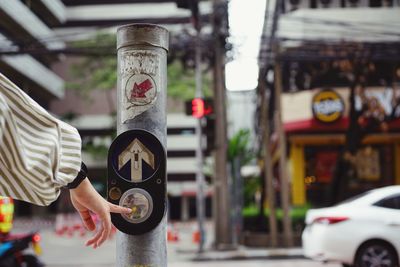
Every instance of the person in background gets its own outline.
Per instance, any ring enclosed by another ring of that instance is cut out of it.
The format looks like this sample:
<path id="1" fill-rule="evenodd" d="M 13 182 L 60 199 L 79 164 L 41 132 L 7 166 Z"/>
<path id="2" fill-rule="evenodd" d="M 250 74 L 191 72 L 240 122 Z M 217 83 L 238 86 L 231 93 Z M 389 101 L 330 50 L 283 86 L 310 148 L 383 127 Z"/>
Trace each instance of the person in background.
<path id="1" fill-rule="evenodd" d="M 65 187 L 69 189 L 72 203 L 74 207 L 78 212 L 88 230 L 94 231 L 96 226 L 90 213 L 96 214 L 101 220 L 100 227 L 91 239 L 86 242 L 86 246 L 98 247 L 107 239 L 111 231 L 111 223 L 110 212 L 119 213 L 131 213 L 130 209 L 111 204 L 104 199 L 93 187 L 87 177 L 87 169 L 81 158 L 81 139 L 76 129 L 52 116 L 44 109 L 2 74 L 0 72 L 0 195 L 7 196 L 39 205 L 48 205 L 58 198 L 61 189 Z"/>

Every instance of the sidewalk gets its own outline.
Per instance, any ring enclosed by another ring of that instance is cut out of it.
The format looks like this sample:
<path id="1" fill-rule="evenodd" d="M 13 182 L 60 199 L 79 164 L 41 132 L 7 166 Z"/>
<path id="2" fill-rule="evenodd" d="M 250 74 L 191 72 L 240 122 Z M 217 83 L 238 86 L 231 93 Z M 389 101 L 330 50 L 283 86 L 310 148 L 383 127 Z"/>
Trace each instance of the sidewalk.
<path id="1" fill-rule="evenodd" d="M 243 247 L 239 247 L 237 250 L 227 251 L 206 251 L 202 253 L 195 253 L 192 259 L 194 261 L 213 261 L 236 260 L 262 260 L 269 259 L 273 260 L 286 259 L 304 259 L 303 253 L 301 248 L 288 248 L 266 249 L 256 249 Z"/>
<path id="2" fill-rule="evenodd" d="M 176 258 L 189 260 L 192 261 L 214 261 L 237 260 L 245 260 L 284 259 L 304 259 L 303 253 L 301 247 L 289 248 L 278 248 L 274 249 L 264 248 L 252 248 L 239 245 L 237 249 L 225 250 L 217 250 L 213 249 L 213 227 L 212 223 L 208 222 L 205 224 L 206 232 L 206 241 L 204 247 L 204 252 L 200 254 L 198 252 L 198 243 L 194 243 L 192 234 L 197 225 L 193 221 L 188 223 L 176 223 L 173 226 L 179 230 L 179 241 L 175 243 L 169 243 L 168 245 L 176 256 Z"/>

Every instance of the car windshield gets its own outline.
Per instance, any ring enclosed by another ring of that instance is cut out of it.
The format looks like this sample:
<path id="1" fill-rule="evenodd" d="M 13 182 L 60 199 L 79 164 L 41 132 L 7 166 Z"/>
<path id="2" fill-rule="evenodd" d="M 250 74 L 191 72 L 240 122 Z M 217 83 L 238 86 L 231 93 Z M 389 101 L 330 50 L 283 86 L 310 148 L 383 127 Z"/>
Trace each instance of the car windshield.
<path id="1" fill-rule="evenodd" d="M 366 196 L 367 195 L 368 195 L 374 191 L 373 190 L 367 191 L 352 197 L 338 203 L 333 206 L 337 206 L 350 203 L 355 201 Z"/>

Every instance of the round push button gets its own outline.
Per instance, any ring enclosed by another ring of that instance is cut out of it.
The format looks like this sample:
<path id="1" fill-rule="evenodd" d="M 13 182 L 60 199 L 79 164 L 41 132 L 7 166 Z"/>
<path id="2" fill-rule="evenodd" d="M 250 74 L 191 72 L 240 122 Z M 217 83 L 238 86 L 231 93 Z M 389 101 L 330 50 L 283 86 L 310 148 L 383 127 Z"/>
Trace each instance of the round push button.
<path id="1" fill-rule="evenodd" d="M 122 214 L 122 217 L 129 222 L 138 224 L 147 220 L 151 214 L 153 210 L 153 202 L 151 197 L 149 193 L 142 189 L 138 188 L 134 188 L 125 192 L 121 197 L 119 205 L 125 207 L 130 208 L 132 212 L 128 214 Z"/>

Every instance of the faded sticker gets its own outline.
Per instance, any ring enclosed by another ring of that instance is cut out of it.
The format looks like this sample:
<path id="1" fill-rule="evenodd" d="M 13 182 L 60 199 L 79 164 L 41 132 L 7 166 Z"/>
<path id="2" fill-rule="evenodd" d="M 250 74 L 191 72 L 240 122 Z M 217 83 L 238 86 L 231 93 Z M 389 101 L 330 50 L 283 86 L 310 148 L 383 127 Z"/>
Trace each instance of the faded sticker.
<path id="1" fill-rule="evenodd" d="M 121 114 L 121 122 L 124 123 L 128 120 L 133 118 L 152 107 L 155 103 L 160 89 L 157 84 L 160 84 L 159 69 L 160 60 L 159 59 L 160 55 L 156 51 L 142 50 L 137 50 L 133 51 L 125 51 L 121 53 L 119 69 L 121 77 L 121 83 L 120 98 L 123 106 Z"/>

